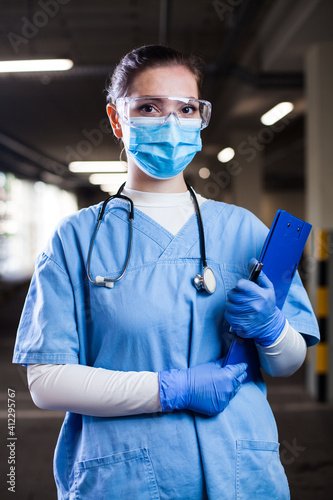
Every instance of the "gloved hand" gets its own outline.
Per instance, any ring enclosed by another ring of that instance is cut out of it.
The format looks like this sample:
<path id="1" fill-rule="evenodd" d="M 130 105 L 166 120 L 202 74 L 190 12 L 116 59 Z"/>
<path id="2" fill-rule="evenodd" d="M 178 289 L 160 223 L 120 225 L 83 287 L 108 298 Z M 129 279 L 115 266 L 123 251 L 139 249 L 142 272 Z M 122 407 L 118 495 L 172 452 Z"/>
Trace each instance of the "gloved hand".
<path id="1" fill-rule="evenodd" d="M 247 374 L 246 373 L 247 364 L 243 363 L 222 367 L 223 360 L 219 360 L 214 362 L 198 365 L 185 370 L 181 370 L 173 369 L 159 372 L 159 388 L 160 400 L 163 412 L 186 409 L 211 416 L 223 411 L 239 389 Z"/>
<path id="2" fill-rule="evenodd" d="M 274 288 L 271 282 L 265 274 L 261 272 L 256 283 L 245 279 L 241 279 L 237 282 L 236 287 L 229 292 L 226 307 L 225 317 L 237 335 L 244 338 L 253 338 L 259 345 L 266 346 L 271 345 L 278 337 L 281 333 L 286 323 L 286 318 L 282 311 L 276 307 L 276 302 Z"/>

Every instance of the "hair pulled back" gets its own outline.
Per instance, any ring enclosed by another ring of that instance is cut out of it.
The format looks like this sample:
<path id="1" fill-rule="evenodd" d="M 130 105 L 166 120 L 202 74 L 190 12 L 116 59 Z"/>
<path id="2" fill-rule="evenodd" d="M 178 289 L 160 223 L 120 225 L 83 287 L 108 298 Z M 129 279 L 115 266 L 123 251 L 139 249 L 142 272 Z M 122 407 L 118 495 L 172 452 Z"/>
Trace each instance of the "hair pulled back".
<path id="1" fill-rule="evenodd" d="M 201 87 L 203 76 L 202 68 L 204 63 L 200 58 L 194 55 L 187 55 L 168 47 L 157 45 L 146 45 L 133 50 L 123 57 L 115 69 L 106 90 L 107 94 L 107 102 L 115 104 L 117 98 L 124 97 L 130 93 L 131 86 L 136 76 L 140 73 L 149 68 L 180 66 L 186 67 L 194 76 L 197 82 L 199 93 Z"/>

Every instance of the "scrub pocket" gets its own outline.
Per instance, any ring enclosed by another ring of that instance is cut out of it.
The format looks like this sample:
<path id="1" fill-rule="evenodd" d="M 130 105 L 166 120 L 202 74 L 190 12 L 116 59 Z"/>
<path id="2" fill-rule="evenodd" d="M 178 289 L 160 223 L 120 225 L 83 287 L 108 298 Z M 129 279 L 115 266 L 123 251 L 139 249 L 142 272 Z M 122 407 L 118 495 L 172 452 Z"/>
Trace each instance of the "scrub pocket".
<path id="1" fill-rule="evenodd" d="M 237 440 L 237 459 L 236 482 L 236 500 L 243 500 L 254 499 L 259 500 L 289 500 L 290 496 L 288 483 L 279 455 L 279 443 L 273 442 L 245 440 Z"/>
<path id="2" fill-rule="evenodd" d="M 87 461 L 79 462 L 75 465 L 75 500 L 121 500 L 125 499 L 148 500 L 159 500 L 159 495 L 153 470 L 148 451 L 144 448 L 127 452 L 119 453 L 101 458 L 92 459 Z"/>

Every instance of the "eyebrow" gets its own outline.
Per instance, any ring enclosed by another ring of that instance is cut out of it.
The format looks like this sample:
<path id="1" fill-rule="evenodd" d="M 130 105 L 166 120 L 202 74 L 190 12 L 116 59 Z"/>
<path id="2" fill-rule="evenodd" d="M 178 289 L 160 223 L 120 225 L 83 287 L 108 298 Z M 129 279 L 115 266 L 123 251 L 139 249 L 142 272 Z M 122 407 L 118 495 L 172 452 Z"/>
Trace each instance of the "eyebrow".
<path id="1" fill-rule="evenodd" d="M 142 96 L 138 96 L 138 98 L 151 98 L 162 101 L 161 100 L 169 98 L 174 99 L 174 98 L 181 99 L 185 99 L 198 100 L 199 98 L 191 96 L 160 96 L 148 95 L 144 95 Z"/>

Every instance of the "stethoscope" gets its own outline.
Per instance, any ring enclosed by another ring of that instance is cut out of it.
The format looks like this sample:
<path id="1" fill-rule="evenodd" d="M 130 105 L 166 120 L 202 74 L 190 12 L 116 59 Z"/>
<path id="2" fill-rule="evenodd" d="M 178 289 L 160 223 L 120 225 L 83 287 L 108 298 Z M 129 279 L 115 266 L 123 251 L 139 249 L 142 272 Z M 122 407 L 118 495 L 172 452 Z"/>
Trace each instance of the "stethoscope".
<path id="1" fill-rule="evenodd" d="M 89 279 L 93 284 L 110 288 L 114 288 L 114 283 L 120 280 L 124 275 L 128 266 L 132 248 L 133 227 L 134 213 L 134 205 L 132 200 L 128 197 L 122 194 L 125 183 L 123 183 L 120 187 L 116 194 L 110 196 L 104 201 L 100 211 L 90 244 L 87 263 L 87 275 Z M 117 198 L 125 200 L 129 205 L 129 239 L 126 259 L 123 270 L 117 278 L 111 279 L 100 276 L 96 276 L 95 280 L 91 277 L 90 270 L 90 265 L 92 253 L 98 231 L 101 223 L 103 219 L 107 204 L 112 200 Z M 201 252 L 201 257 L 203 268 L 202 275 L 198 274 L 197 273 L 192 282 L 198 291 L 205 291 L 209 294 L 213 294 L 216 288 L 216 280 L 213 271 L 207 264 L 205 246 L 204 230 L 199 205 L 195 193 L 191 187 L 186 183 L 188 189 L 194 203 L 198 221 Z"/>

